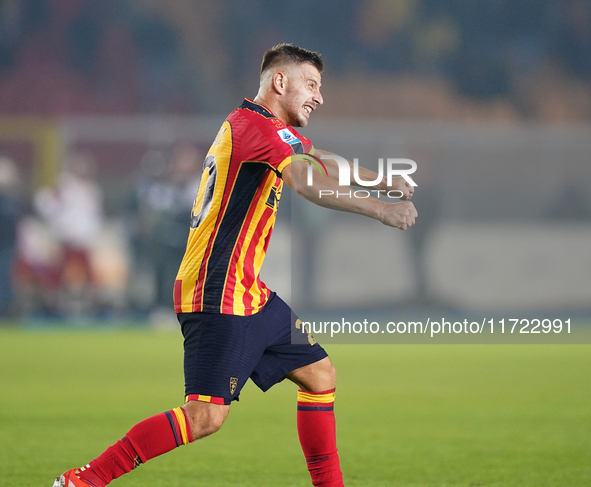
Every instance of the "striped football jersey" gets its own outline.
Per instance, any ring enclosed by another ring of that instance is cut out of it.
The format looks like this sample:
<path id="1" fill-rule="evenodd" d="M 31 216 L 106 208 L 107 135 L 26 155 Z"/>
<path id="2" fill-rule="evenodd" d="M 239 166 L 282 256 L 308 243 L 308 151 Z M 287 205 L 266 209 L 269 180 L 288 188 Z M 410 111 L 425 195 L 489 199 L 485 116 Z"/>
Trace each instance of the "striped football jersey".
<path id="1" fill-rule="evenodd" d="M 281 171 L 291 162 L 291 155 L 314 152 L 311 142 L 283 123 L 268 109 L 246 98 L 241 106 L 232 112 L 224 122 L 205 159 L 202 178 L 191 216 L 190 232 L 186 251 L 174 285 L 174 300 L 176 313 L 201 312 L 243 315 L 252 315 L 261 309 L 269 297 L 270 291 L 260 279 L 259 275 L 272 233 L 282 189 Z"/>

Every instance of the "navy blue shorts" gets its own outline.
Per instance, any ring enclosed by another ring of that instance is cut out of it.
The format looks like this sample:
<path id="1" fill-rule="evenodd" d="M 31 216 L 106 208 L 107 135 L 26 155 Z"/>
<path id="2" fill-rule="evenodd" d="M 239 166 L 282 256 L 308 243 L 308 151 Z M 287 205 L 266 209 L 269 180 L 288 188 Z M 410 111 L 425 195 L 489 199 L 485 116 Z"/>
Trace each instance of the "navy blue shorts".
<path id="1" fill-rule="evenodd" d="M 312 337 L 301 332 L 299 328 L 301 323 L 288 305 L 273 292 L 268 301 L 258 313 L 248 316 L 202 313 L 179 313 L 178 317 L 184 338 L 184 358 L 185 392 L 188 400 L 198 400 L 227 405 L 233 400 L 237 400 L 241 390 L 249 377 L 264 392 L 283 379 L 287 373 L 327 357 L 327 353 Z"/>

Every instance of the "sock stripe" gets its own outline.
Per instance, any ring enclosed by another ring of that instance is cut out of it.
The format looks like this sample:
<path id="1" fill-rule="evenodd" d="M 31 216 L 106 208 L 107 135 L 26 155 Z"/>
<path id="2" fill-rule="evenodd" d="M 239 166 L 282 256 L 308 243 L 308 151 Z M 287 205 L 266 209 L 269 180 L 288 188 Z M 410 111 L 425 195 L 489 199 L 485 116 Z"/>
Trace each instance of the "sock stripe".
<path id="1" fill-rule="evenodd" d="M 177 447 L 181 445 L 182 444 L 179 440 L 174 420 L 170 412 L 171 411 L 166 411 L 165 414 L 169 422 L 174 435 L 175 440 L 176 444 Z"/>
<path id="2" fill-rule="evenodd" d="M 188 443 L 192 443 L 194 440 L 191 428 L 190 422 L 187 415 L 186 411 L 181 407 L 180 409 L 183 414 L 183 415 L 185 422 L 188 440 Z"/>
<path id="3" fill-rule="evenodd" d="M 326 403 L 316 402 L 302 402 L 298 401 L 297 404 L 299 406 L 324 406 L 324 407 L 333 405 L 335 403 L 333 402 Z"/>
<path id="4" fill-rule="evenodd" d="M 185 416 L 181 408 L 179 407 L 172 410 L 175 414 L 179 425 L 181 436 L 183 446 L 184 445 L 188 444 L 189 440 L 187 432 L 187 428 Z"/>
<path id="5" fill-rule="evenodd" d="M 298 402 L 319 403 L 333 403 L 335 400 L 335 392 L 323 393 L 312 393 L 306 392 L 299 390 L 298 393 L 298 399 L 297 397 Z"/>
<path id="6" fill-rule="evenodd" d="M 302 406 L 298 405 L 297 407 L 297 411 L 333 411 L 334 409 L 334 405 L 326 406 Z"/>

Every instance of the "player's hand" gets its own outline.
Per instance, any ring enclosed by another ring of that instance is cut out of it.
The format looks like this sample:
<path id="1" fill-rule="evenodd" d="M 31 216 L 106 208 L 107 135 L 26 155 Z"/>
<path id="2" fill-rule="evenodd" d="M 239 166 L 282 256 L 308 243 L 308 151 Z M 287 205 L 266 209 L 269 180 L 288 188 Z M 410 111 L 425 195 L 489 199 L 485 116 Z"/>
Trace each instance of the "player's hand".
<path id="1" fill-rule="evenodd" d="M 403 177 L 393 177 L 392 180 L 392 185 L 387 189 L 399 191 L 402 193 L 401 200 L 410 200 L 414 193 L 414 187 L 407 182 Z"/>
<path id="2" fill-rule="evenodd" d="M 403 202 L 391 204 L 385 203 L 381 209 L 380 220 L 383 224 L 405 230 L 409 227 L 414 225 L 415 220 L 418 216 L 418 213 L 412 202 Z"/>

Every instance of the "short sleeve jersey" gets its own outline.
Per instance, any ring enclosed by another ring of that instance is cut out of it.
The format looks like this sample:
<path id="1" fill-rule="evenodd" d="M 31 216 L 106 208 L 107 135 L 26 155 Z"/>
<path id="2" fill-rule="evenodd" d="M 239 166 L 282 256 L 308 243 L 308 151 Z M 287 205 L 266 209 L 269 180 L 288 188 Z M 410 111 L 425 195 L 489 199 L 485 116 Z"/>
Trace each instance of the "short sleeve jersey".
<path id="1" fill-rule="evenodd" d="M 205 159 L 202 178 L 191 216 L 191 224 L 187 247 L 174 285 L 174 300 L 176 313 L 203 312 L 240 315 L 244 316 L 253 314 L 262 309 L 271 292 L 260 280 L 259 275 L 272 233 L 282 189 L 282 173 L 294 154 L 313 153 L 312 142 L 287 126 L 265 107 L 246 98 L 241 106 L 232 112 L 224 122 Z"/>

